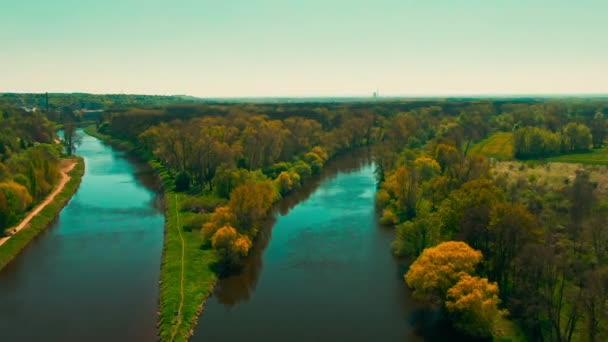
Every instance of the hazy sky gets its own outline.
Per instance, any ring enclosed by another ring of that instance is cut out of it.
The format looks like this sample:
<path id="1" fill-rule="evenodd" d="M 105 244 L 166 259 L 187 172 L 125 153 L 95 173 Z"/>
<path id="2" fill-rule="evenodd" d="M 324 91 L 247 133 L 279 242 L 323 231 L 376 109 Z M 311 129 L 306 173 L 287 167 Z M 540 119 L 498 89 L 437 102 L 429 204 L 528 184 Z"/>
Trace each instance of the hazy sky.
<path id="1" fill-rule="evenodd" d="M 577 93 L 608 93 L 608 0 L 368 0 L 242 0 L 168 0 L 164 1 L 134 0 L 0 0 L 0 91 L 186 94 L 204 97 L 235 96 L 313 96 L 369 95 L 378 87 L 383 95 Z"/>

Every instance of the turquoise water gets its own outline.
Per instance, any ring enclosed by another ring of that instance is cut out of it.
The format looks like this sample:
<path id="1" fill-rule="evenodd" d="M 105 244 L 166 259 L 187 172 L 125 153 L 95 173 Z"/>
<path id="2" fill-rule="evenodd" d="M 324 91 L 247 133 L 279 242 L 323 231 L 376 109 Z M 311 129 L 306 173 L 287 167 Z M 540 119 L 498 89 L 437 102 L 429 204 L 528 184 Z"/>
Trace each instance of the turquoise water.
<path id="1" fill-rule="evenodd" d="M 404 264 L 391 255 L 389 246 L 394 232 L 378 225 L 374 202 L 376 183 L 373 166 L 367 154 L 352 155 L 341 158 L 330 165 L 321 179 L 297 198 L 288 201 L 280 211 L 272 228 L 264 230 L 251 260 L 242 273 L 220 281 L 213 295 L 207 302 L 192 340 L 203 341 L 411 341 L 421 340 L 420 322 L 424 316 L 412 300 L 403 280 Z"/>
<path id="2" fill-rule="evenodd" d="M 0 332 L 2 341 L 151 341 L 156 339 L 156 319 L 159 273 L 162 249 L 164 217 L 155 190 L 155 178 L 149 169 L 128 158 L 123 152 L 117 151 L 90 136 L 84 135 L 76 154 L 85 158 L 86 171 L 79 189 L 54 223 L 6 268 L 0 272 Z"/>

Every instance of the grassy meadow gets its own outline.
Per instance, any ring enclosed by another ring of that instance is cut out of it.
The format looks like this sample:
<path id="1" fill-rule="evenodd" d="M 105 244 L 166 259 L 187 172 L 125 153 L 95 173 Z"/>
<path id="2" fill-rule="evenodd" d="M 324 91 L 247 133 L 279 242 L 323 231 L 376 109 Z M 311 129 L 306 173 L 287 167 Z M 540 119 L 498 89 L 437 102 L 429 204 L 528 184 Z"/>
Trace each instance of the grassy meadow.
<path id="1" fill-rule="evenodd" d="M 470 153 L 477 154 L 481 154 L 501 161 L 504 160 L 508 160 L 513 158 L 513 153 L 512 132 L 497 132 L 482 140 L 476 144 L 471 148 Z"/>

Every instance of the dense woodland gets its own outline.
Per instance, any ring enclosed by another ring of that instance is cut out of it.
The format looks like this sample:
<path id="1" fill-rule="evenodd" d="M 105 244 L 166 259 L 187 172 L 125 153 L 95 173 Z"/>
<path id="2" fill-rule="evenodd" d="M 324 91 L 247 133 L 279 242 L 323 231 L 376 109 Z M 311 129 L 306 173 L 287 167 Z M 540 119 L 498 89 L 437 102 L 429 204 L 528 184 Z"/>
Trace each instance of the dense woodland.
<path id="1" fill-rule="evenodd" d="M 602 145 L 606 127 L 604 117 L 606 102 L 579 104 L 564 100 L 537 104 L 507 104 L 498 108 L 484 104 L 473 104 L 457 116 L 433 115 L 426 109 L 397 114 L 387 122 L 383 141 L 375 146 L 380 182 L 377 198 L 382 223 L 397 227 L 393 250 L 398 255 L 416 259 L 404 278 L 417 297 L 440 306 L 456 327 L 471 335 L 485 337 L 494 335 L 503 316 L 517 321 L 529 340 L 563 341 L 578 340 L 600 341 L 607 339 L 608 299 L 608 252 L 607 201 L 597 196 L 596 183 L 591 182 L 587 170 L 579 169 L 574 180 L 552 187 L 534 177 L 513 179 L 491 173 L 491 159 L 468 153 L 471 142 L 482 138 L 495 131 L 513 131 L 515 156 L 530 158 L 590 149 Z M 412 136 L 423 138 L 417 146 L 402 146 Z"/>
<path id="2" fill-rule="evenodd" d="M 99 126 L 99 132 L 112 134 L 135 141 L 144 151 L 160 161 L 171 170 L 175 179 L 175 190 L 186 192 L 193 195 L 182 209 L 200 213 L 187 226 L 201 230 L 202 239 L 221 256 L 224 267 L 229 269 L 239 265 L 242 258 L 246 256 L 259 229 L 274 202 L 281 197 L 297 189 L 312 176 L 318 173 L 331 156 L 353 148 L 370 145 L 378 139 L 379 130 L 373 126 L 377 117 L 367 110 L 330 112 L 324 109 L 314 110 L 310 116 L 295 116 L 279 112 L 272 116 L 250 111 L 245 108 L 187 107 L 162 109 L 133 109 L 111 114 L 107 122 Z M 210 110 L 202 115 L 197 115 L 199 110 Z M 182 115 L 176 114 L 189 110 L 196 110 Z"/>
<path id="3" fill-rule="evenodd" d="M 0 233 L 18 222 L 25 212 L 51 192 L 60 175 L 60 161 L 61 147 L 56 146 L 53 141 L 55 136 L 54 127 L 42 113 L 25 112 L 12 106 L 0 105 Z"/>
<path id="4" fill-rule="evenodd" d="M 275 201 L 299 187 L 333 156 L 363 146 L 372 147 L 378 179 L 377 204 L 382 224 L 395 227 L 394 254 L 413 261 L 404 279 L 417 298 L 437 307 L 457 328 L 474 337 L 496 336 L 504 321 L 515 321 L 529 340 L 562 341 L 608 341 L 608 201 L 598 195 L 598 186 L 582 167 L 573 178 L 551 186 L 533 177 L 509 177 L 492 171 L 495 161 L 469 151 L 474 144 L 496 132 L 512 132 L 514 158 L 541 160 L 545 157 L 603 148 L 607 130 L 608 99 L 567 99 L 517 99 L 483 100 L 461 99 L 341 103 L 207 104 L 151 105 L 112 107 L 98 122 L 98 131 L 134 143 L 143 155 L 161 162 L 173 176 L 176 190 L 188 195 L 181 210 L 197 213 L 184 227 L 200 231 L 204 248 L 215 248 L 225 269 L 236 270 L 254 243 L 259 227 Z M 16 215 L 0 217 L 9 223 L 45 193 L 57 178 L 57 150 L 48 145 L 54 136 L 47 120 L 40 115 L 3 109 L 0 130 L 0 196 L 18 196 L 20 201 L 0 199 L 0 211 L 4 202 L 19 207 L 8 210 Z M 67 112 L 61 116 L 67 128 L 79 118 Z M 24 127 L 41 127 L 17 134 Z M 55 156 L 42 158 L 37 157 L 45 153 Z"/>
<path id="5" fill-rule="evenodd" d="M 599 341 L 607 338 L 608 298 L 608 202 L 595 196 L 595 186 L 584 170 L 558 188 L 550 188 L 532 179 L 514 180 L 493 176 L 490 159 L 468 152 L 474 143 L 497 131 L 513 132 L 514 157 L 529 159 L 601 148 L 606 134 L 604 113 L 608 112 L 608 100 L 572 99 L 568 100 L 475 100 L 419 101 L 390 103 L 238 105 L 188 105 L 116 111 L 108 115 L 99 130 L 135 142 L 172 169 L 179 190 L 203 194 L 187 204 L 186 210 L 208 213 L 188 226 L 199 230 L 208 246 L 217 250 L 226 265 L 237 265 L 252 246 L 259 225 L 276 199 L 296 189 L 335 154 L 360 146 L 372 145 L 379 183 L 377 202 L 383 224 L 394 226 L 396 234 L 393 249 L 397 255 L 415 260 L 405 278 L 418 298 L 439 306 L 456 327 L 473 336 L 486 337 L 495 334 L 505 319 L 517 322 L 528 339 L 554 341 L 581 340 Z"/>

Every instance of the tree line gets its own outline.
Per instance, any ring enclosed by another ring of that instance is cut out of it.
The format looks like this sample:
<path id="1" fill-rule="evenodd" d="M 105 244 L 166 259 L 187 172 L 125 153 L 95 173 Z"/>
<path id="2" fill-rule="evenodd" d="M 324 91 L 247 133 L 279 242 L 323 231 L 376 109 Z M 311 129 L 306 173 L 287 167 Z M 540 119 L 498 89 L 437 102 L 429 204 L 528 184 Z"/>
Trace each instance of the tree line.
<path id="1" fill-rule="evenodd" d="M 518 99 L 514 100 L 448 100 L 361 104 L 236 104 L 190 105 L 120 110 L 107 115 L 100 131 L 133 141 L 146 153 L 166 165 L 174 177 L 176 189 L 194 195 L 186 210 L 206 212 L 188 227 L 199 229 L 204 245 L 216 249 L 225 265 L 239 265 L 252 246 L 261 223 L 276 200 L 299 187 L 334 155 L 358 146 L 371 144 L 379 183 L 377 198 L 382 223 L 396 227 L 393 248 L 395 254 L 416 260 L 403 278 L 418 297 L 440 305 L 456 327 L 471 335 L 485 337 L 496 333 L 498 323 L 507 319 L 516 321 L 530 340 L 603 340 L 606 336 L 608 280 L 606 276 L 608 234 L 604 224 L 606 203 L 597 197 L 597 189 L 584 170 L 556 188 L 525 175 L 511 179 L 494 174 L 487 158 L 469 153 L 471 145 L 495 131 L 513 131 L 522 149 L 532 157 L 551 151 L 570 152 L 601 146 L 605 129 L 603 114 L 608 107 L 606 99 L 568 100 Z"/>
<path id="2" fill-rule="evenodd" d="M 43 114 L 23 111 L 12 106 L 0 106 L 0 233 L 17 223 L 27 210 L 50 193 L 60 177 L 59 169 L 61 149 L 52 141 L 55 137 L 53 125 L 46 118 Z"/>
<path id="3" fill-rule="evenodd" d="M 200 230 L 204 245 L 214 248 L 221 257 L 223 267 L 228 268 L 238 267 L 243 257 L 247 255 L 263 221 L 276 200 L 297 189 L 312 176 L 319 173 L 329 158 L 338 153 L 351 149 L 372 144 L 378 138 L 375 126 L 376 115 L 368 111 L 329 113 L 322 111 L 315 116 L 326 118 L 319 120 L 308 117 L 284 115 L 274 119 L 267 115 L 247 112 L 242 110 L 233 110 L 223 115 L 204 115 L 192 118 L 174 119 L 155 110 L 139 109 L 111 115 L 109 121 L 100 126 L 100 131 L 129 137 L 149 155 L 158 160 L 169 169 L 173 175 L 176 191 L 185 192 L 195 197 L 218 198 L 210 201 L 215 204 L 223 203 L 206 216 L 188 224 Z M 186 205 L 200 211 L 200 207 L 193 203 L 204 201 L 193 199 Z M 126 121 L 131 123 L 125 127 L 121 123 Z"/>

